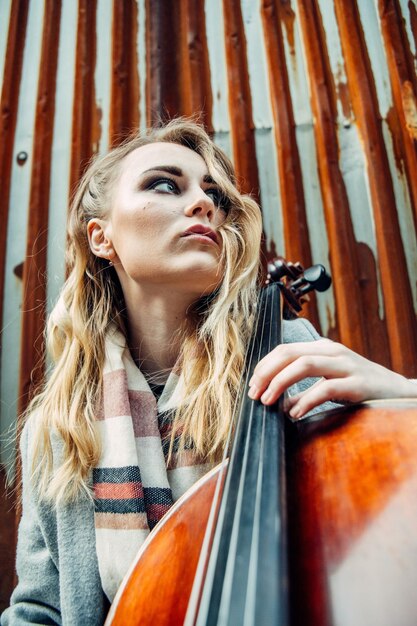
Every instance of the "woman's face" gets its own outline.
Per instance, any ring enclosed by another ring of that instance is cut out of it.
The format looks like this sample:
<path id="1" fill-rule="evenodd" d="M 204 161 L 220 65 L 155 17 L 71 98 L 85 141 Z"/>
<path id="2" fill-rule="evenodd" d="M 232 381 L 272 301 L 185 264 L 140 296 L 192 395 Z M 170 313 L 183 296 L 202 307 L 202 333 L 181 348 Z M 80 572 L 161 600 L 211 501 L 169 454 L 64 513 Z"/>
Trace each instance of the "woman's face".
<path id="1" fill-rule="evenodd" d="M 197 297 L 213 291 L 222 278 L 220 259 L 222 248 L 222 239 L 219 228 L 226 218 L 227 206 L 222 206 L 222 193 L 209 175 L 207 165 L 201 156 L 187 147 L 171 143 L 160 142 L 140 147 L 129 154 L 123 161 L 112 199 L 111 211 L 105 227 L 105 235 L 111 243 L 115 254 L 113 261 L 124 291 L 135 284 L 146 286 L 169 284 L 169 287 Z"/>

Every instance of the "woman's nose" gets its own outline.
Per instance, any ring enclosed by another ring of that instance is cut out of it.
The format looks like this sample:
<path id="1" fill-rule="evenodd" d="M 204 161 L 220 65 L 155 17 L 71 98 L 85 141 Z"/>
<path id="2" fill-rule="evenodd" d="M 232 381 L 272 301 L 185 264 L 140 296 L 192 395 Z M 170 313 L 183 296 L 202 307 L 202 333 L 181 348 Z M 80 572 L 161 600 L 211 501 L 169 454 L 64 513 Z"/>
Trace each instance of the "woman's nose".
<path id="1" fill-rule="evenodd" d="M 196 192 L 189 198 L 184 211 L 186 215 L 191 217 L 197 215 L 201 217 L 206 215 L 210 221 L 213 217 L 215 208 L 212 200 L 205 192 L 201 190 Z"/>

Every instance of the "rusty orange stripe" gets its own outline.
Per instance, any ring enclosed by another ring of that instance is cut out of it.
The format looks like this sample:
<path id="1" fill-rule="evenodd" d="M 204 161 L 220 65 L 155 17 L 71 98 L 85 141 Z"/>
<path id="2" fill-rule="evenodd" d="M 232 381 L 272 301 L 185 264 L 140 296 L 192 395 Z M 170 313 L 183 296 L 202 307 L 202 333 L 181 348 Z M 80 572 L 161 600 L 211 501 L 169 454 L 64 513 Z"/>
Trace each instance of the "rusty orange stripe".
<path id="1" fill-rule="evenodd" d="M 101 113 L 96 104 L 95 97 L 95 90 L 94 75 L 96 63 L 96 22 L 97 0 L 79 0 L 78 9 L 77 38 L 74 91 L 72 130 L 71 158 L 70 181 L 70 193 L 72 193 L 87 164 L 90 160 L 100 139 L 100 119 Z"/>
<path id="2" fill-rule="evenodd" d="M 394 139 L 393 145 L 395 150 L 400 150 L 400 154 L 396 155 L 398 166 L 401 172 L 404 163 L 413 211 L 415 228 L 417 228 L 417 149 L 416 145 L 417 135 L 417 78 L 414 67 L 414 60 L 407 37 L 404 20 L 401 11 L 398 0 L 379 0 L 378 4 L 382 35 L 383 35 L 394 104 L 399 123 L 394 127 L 399 131 Z M 409 3 L 410 12 L 417 10 L 413 3 Z M 395 129 L 390 125 L 391 133 Z"/>
<path id="3" fill-rule="evenodd" d="M 241 181 L 241 190 L 250 194 L 259 202 L 259 184 L 252 112 L 252 103 L 247 62 L 247 51 L 245 34 L 240 3 L 224 0 L 223 4 L 225 31 L 225 42 L 227 66 L 227 76 L 229 88 L 229 112 L 231 124 L 231 134 L 234 163 L 238 180 Z"/>
<path id="4" fill-rule="evenodd" d="M 360 299 L 355 297 L 359 292 L 358 259 L 346 191 L 339 165 L 339 148 L 336 127 L 337 114 L 333 81 L 330 73 L 328 56 L 321 18 L 317 0 L 300 4 L 300 22 L 305 46 L 310 88 L 310 96 L 313 115 L 315 120 L 314 127 L 320 183 L 322 192 L 323 204 L 330 247 L 331 270 L 334 276 L 340 279 L 333 282 L 339 326 L 339 337 L 346 345 L 363 354 L 367 354 L 364 315 Z"/>
<path id="5" fill-rule="evenodd" d="M 110 144 L 116 145 L 139 126 L 139 83 L 137 45 L 138 23 L 138 6 L 136 0 L 123 0 L 123 2 L 113 2 L 112 71 L 110 117 L 109 126 Z M 144 19 L 143 14 L 139 18 Z"/>
<path id="6" fill-rule="evenodd" d="M 44 348 L 43 333 L 45 322 L 46 290 L 46 276 L 49 202 L 52 148 L 55 106 L 56 79 L 61 16 L 61 0 L 45 0 L 45 7 L 35 121 L 28 231 L 26 246 L 26 256 L 23 274 L 22 325 L 20 360 L 21 365 L 18 400 L 18 412 L 22 413 L 26 407 L 32 390 L 43 380 L 44 360 Z"/>
<path id="7" fill-rule="evenodd" d="M 143 488 L 141 483 L 136 482 L 132 483 L 98 483 L 94 484 L 94 493 L 97 498 L 104 499 L 122 499 L 143 497 Z"/>
<path id="8" fill-rule="evenodd" d="M 371 193 L 380 271 L 385 310 L 385 314 L 392 366 L 397 371 L 411 377 L 417 377 L 417 365 L 415 357 L 417 350 L 417 327 L 403 245 L 400 230 L 394 191 L 383 133 L 374 80 L 356 1 L 346 2 L 342 0 L 335 0 L 335 12 L 340 32 L 353 108 L 360 132 L 365 152 Z"/>
<path id="9" fill-rule="evenodd" d="M 312 259 L 307 220 L 303 185 L 301 183 L 302 177 L 300 160 L 296 137 L 296 129 L 292 105 L 281 24 L 283 21 L 287 26 L 287 32 L 291 42 L 293 38 L 294 13 L 289 5 L 284 6 L 275 0 L 261 3 L 261 12 L 268 66 L 268 73 L 271 91 L 271 101 L 278 161 L 286 258 L 292 261 L 298 261 L 306 268 L 312 265 Z M 315 297 L 305 307 L 305 315 L 319 331 L 320 326 Z M 272 257 L 285 251 L 270 251 Z"/>
<path id="10" fill-rule="evenodd" d="M 24 0 L 12 2 L 11 7 L 7 45 L 0 105 L 0 185 L 1 191 L 0 200 L 0 325 L 3 318 L 3 311 L 7 234 L 8 229 L 9 203 L 14 141 L 17 119 L 19 94 L 22 71 L 24 46 L 25 41 L 29 0 Z M 0 333 L 0 347 L 2 339 L 2 333 Z"/>

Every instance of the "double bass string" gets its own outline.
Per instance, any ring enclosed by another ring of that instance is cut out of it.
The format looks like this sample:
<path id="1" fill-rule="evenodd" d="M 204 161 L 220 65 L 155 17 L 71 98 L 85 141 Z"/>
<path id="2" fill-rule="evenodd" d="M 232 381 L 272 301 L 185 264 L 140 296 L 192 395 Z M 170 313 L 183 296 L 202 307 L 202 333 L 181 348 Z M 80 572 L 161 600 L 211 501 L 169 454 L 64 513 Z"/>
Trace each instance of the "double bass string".
<path id="1" fill-rule="evenodd" d="M 285 441 L 285 425 L 282 407 L 282 397 L 276 406 L 262 406 L 263 418 L 262 456 L 259 468 L 259 485 L 254 534 L 257 538 L 255 549 L 256 556 L 251 563 L 251 569 L 256 577 L 248 587 L 248 591 L 251 595 L 254 609 L 254 623 L 278 624 L 283 625 L 288 623 L 288 591 L 287 544 Z M 280 290 L 273 299 L 273 309 L 269 322 L 270 349 L 282 342 L 281 313 Z"/>
<path id="2" fill-rule="evenodd" d="M 226 482 L 224 486 L 224 475 L 230 468 L 228 461 L 234 439 L 237 435 L 238 426 L 241 421 L 242 407 L 249 378 L 247 374 L 254 360 L 254 352 L 258 352 L 256 337 L 257 333 L 253 333 L 248 347 L 245 366 L 242 370 L 233 410 L 233 418 L 230 425 L 214 496 L 209 517 L 191 594 L 189 600 L 187 612 L 184 624 L 190 626 L 195 624 L 199 609 L 201 615 L 204 602 L 201 597 L 205 588 L 206 602 L 213 585 L 215 570 L 215 561 L 212 555 L 218 555 L 219 549 L 219 543 L 221 535 L 218 531 L 222 526 L 225 514 L 224 503 L 230 488 Z M 261 315 L 265 313 L 262 303 L 263 291 L 261 293 L 255 315 L 253 329 L 259 329 L 264 325 L 264 320 L 260 320 Z M 223 507 L 219 510 L 221 497 L 223 500 Z M 246 431 L 241 428 L 242 434 Z M 206 609 L 208 610 L 208 603 Z"/>
<path id="3" fill-rule="evenodd" d="M 262 291 L 258 326 L 252 348 L 250 361 L 243 393 L 222 503 L 215 533 L 197 620 L 197 625 L 244 623 L 248 625 L 258 623 L 267 615 L 275 615 L 271 623 L 277 623 L 277 595 L 268 592 L 264 607 L 255 597 L 254 588 L 261 585 L 263 564 L 260 560 L 265 551 L 263 545 L 265 496 L 275 501 L 275 495 L 264 491 L 271 488 L 270 477 L 274 470 L 264 471 L 270 452 L 268 444 L 276 449 L 277 443 L 271 440 L 274 435 L 268 416 L 272 409 L 264 407 L 261 403 L 251 401 L 247 396 L 247 383 L 257 362 L 269 351 L 273 342 L 277 342 L 280 337 L 275 337 L 279 324 L 279 288 L 275 286 Z M 268 589 L 277 584 L 277 578 L 271 578 L 271 567 L 266 574 Z M 270 524 L 272 532 L 276 534 L 276 510 Z M 270 551 L 274 549 L 274 541 L 269 546 Z M 280 569 L 274 566 L 273 571 Z"/>
<path id="4" fill-rule="evenodd" d="M 223 595 L 219 613 L 219 623 L 243 624 L 245 619 L 250 624 L 254 624 L 252 606 L 248 606 L 250 579 L 254 577 L 250 575 L 251 569 L 250 564 L 254 559 L 255 554 L 253 547 L 256 543 L 253 536 L 256 516 L 256 503 L 258 498 L 259 468 L 261 460 L 263 420 L 257 409 L 257 403 L 245 399 L 245 403 L 249 409 L 250 418 L 247 425 L 248 432 L 245 449 L 245 461 L 240 478 L 239 485 L 240 507 L 235 514 L 233 539 L 231 543 L 228 562 L 229 568 L 225 578 L 229 583 L 229 592 L 228 596 Z M 248 379 L 249 380 L 258 361 L 264 356 L 263 346 L 268 343 L 268 352 L 270 347 L 268 332 L 268 323 L 271 313 L 272 294 L 270 290 L 265 290 L 262 321 L 261 327 L 256 333 L 259 340 L 255 355 L 251 360 Z M 263 414 L 263 404 L 260 410 Z"/>
<path id="5" fill-rule="evenodd" d="M 246 597 L 248 569 L 246 565 L 248 562 L 251 539 L 256 491 L 256 474 L 254 470 L 259 463 L 260 441 L 259 433 L 261 425 L 254 415 L 255 404 L 247 398 L 247 383 L 243 393 L 239 424 L 245 435 L 244 448 L 236 446 L 232 452 L 231 463 L 235 457 L 241 457 L 241 468 L 239 472 L 233 464 L 231 468 L 230 491 L 236 491 L 236 505 L 231 516 L 232 527 L 231 531 L 222 591 L 220 603 L 218 609 L 217 624 L 242 624 L 245 610 L 245 604 L 242 600 Z M 252 375 L 254 367 L 261 357 L 268 307 L 269 295 L 268 291 L 264 291 L 260 317 L 254 343 L 254 348 L 248 368 L 247 382 Z M 215 615 L 215 604 L 212 611 Z"/>
<path id="6" fill-rule="evenodd" d="M 249 461 L 251 468 L 245 474 L 243 490 L 250 506 L 243 508 L 239 526 L 240 531 L 239 544 L 235 560 L 241 567 L 237 566 L 234 578 L 235 591 L 231 598 L 228 622 L 223 623 L 235 624 L 239 623 L 249 626 L 256 624 L 287 624 L 286 564 L 285 533 L 285 506 L 279 506 L 285 499 L 285 485 L 283 484 L 285 473 L 283 442 L 283 414 L 274 407 L 267 407 L 256 401 L 253 408 Z M 280 290 L 275 286 L 268 289 L 268 300 L 263 328 L 263 337 L 258 358 L 262 358 L 281 341 L 281 331 Z M 243 597 L 245 602 L 239 600 Z"/>

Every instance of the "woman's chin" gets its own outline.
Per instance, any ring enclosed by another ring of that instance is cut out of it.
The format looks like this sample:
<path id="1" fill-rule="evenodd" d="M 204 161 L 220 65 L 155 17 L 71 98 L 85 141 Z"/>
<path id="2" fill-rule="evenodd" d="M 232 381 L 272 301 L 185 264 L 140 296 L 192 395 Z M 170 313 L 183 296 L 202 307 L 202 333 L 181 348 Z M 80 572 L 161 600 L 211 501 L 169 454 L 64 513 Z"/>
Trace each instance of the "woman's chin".
<path id="1" fill-rule="evenodd" d="M 202 295 L 208 295 L 218 288 L 222 281 L 224 275 L 223 271 L 219 271 L 217 266 L 214 271 L 202 268 L 198 271 L 190 271 L 185 282 L 192 288 L 194 288 Z"/>

